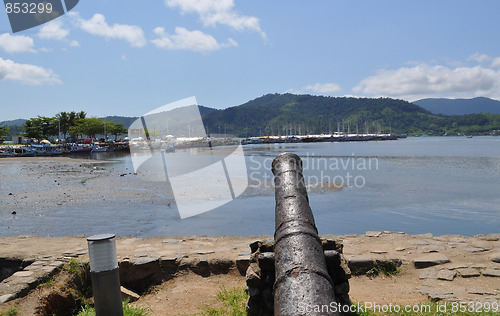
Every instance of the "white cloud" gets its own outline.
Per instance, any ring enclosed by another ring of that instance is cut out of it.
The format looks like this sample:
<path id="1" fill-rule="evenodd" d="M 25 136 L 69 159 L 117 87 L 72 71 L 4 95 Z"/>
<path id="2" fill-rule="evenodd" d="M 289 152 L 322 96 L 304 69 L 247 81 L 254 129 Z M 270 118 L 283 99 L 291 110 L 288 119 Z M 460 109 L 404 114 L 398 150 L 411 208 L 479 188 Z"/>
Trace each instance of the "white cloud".
<path id="1" fill-rule="evenodd" d="M 396 70 L 380 70 L 376 75 L 365 78 L 357 86 L 353 88 L 353 92 L 379 96 L 399 97 L 409 99 L 413 99 L 421 97 L 450 95 L 473 96 L 488 96 L 497 97 L 499 93 L 497 88 L 500 88 L 500 71 L 497 71 L 479 66 L 471 67 L 458 67 L 454 69 L 442 66 L 431 66 L 424 64 L 409 68 L 404 67 Z"/>
<path id="2" fill-rule="evenodd" d="M 476 53 L 472 55 L 466 60 L 471 61 L 476 61 L 480 63 L 491 62 L 490 66 L 493 68 L 500 68 L 500 57 L 494 57 L 484 54 Z"/>
<path id="3" fill-rule="evenodd" d="M 485 54 L 476 53 L 472 55 L 466 60 L 471 61 L 476 61 L 480 63 L 482 63 L 486 61 L 490 61 L 492 58 L 489 56 Z"/>
<path id="4" fill-rule="evenodd" d="M 36 52 L 33 48 L 34 42 L 32 38 L 25 36 L 15 36 L 8 33 L 4 33 L 0 35 L 0 48 L 1 48 L 8 53 L 15 53 L 32 52 Z"/>
<path id="5" fill-rule="evenodd" d="M 72 47 L 79 47 L 80 45 L 78 41 L 74 40 L 73 40 L 68 44 Z"/>
<path id="6" fill-rule="evenodd" d="M 303 88 L 304 90 L 311 91 L 315 93 L 324 94 L 331 94 L 337 92 L 341 90 L 341 88 L 338 84 L 332 83 L 328 83 L 320 84 L 322 83 L 317 83 L 313 85 L 309 85 Z"/>
<path id="7" fill-rule="evenodd" d="M 125 40 L 133 47 L 142 47 L 146 45 L 146 40 L 143 31 L 140 27 L 135 25 L 115 24 L 111 26 L 106 22 L 104 15 L 100 14 L 95 14 L 90 20 L 81 19 L 77 13 L 69 13 L 69 15 L 75 17 L 76 24 L 83 30 L 93 35 L 101 36 L 110 39 L 120 39 Z"/>
<path id="8" fill-rule="evenodd" d="M 23 84 L 31 85 L 56 84 L 60 84 L 62 83 L 57 76 L 52 70 L 37 66 L 29 64 L 24 64 L 16 63 L 9 59 L 5 60 L 0 57 L 0 80 L 6 80 L 17 81 Z"/>
<path id="9" fill-rule="evenodd" d="M 43 39 L 62 40 L 66 38 L 69 34 L 69 30 L 63 28 L 63 24 L 61 20 L 55 20 L 45 24 L 40 30 L 38 33 L 38 37 L 42 38 Z"/>
<path id="10" fill-rule="evenodd" d="M 174 8 L 179 7 L 182 13 L 197 13 L 199 16 L 202 23 L 206 26 L 215 26 L 218 24 L 225 25 L 239 31 L 250 31 L 260 34 L 263 39 L 267 41 L 267 36 L 260 26 L 260 22 L 258 18 L 251 16 L 244 16 L 237 13 L 234 9 L 234 0 L 165 0 L 167 6 Z"/>
<path id="11" fill-rule="evenodd" d="M 495 57 L 497 58 L 494 58 L 492 62 L 491 67 L 496 68 L 500 68 L 500 57 Z"/>
<path id="12" fill-rule="evenodd" d="M 175 34 L 168 34 L 163 27 L 156 27 L 153 32 L 159 37 L 151 41 L 156 47 L 169 50 L 190 50 L 205 53 L 221 49 L 226 47 L 237 46 L 237 42 L 230 38 L 224 43 L 218 43 L 216 39 L 212 36 L 204 33 L 198 30 L 190 31 L 182 27 L 175 27 Z"/>

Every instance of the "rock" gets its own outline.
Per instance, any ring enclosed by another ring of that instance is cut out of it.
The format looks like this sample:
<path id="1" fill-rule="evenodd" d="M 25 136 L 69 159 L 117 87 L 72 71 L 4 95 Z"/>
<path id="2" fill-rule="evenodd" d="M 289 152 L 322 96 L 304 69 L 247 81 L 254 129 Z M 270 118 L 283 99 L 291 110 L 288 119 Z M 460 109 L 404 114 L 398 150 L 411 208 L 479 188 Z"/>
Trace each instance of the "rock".
<path id="1" fill-rule="evenodd" d="M 483 264 L 473 264 L 469 266 L 471 267 L 469 268 L 480 269 L 484 269 L 487 267 Z"/>
<path id="2" fill-rule="evenodd" d="M 488 269 L 486 269 L 482 271 L 482 275 L 484 276 L 493 277 L 500 277 L 500 270 Z"/>
<path id="3" fill-rule="evenodd" d="M 426 241 L 420 240 L 416 240 L 414 241 L 410 241 L 411 244 L 416 245 L 428 245 L 430 244 Z"/>
<path id="4" fill-rule="evenodd" d="M 499 238 L 498 234 L 491 234 L 484 236 L 480 236 L 479 239 L 487 241 L 498 241 L 500 240 L 500 236 Z"/>
<path id="5" fill-rule="evenodd" d="M 469 294 L 480 295 L 494 295 L 496 294 L 492 292 L 488 292 L 479 290 L 473 290 L 468 292 Z"/>
<path id="6" fill-rule="evenodd" d="M 370 251 L 371 253 L 378 254 L 383 254 L 387 253 L 387 251 L 379 250 L 374 250 Z"/>
<path id="7" fill-rule="evenodd" d="M 431 300 L 435 302 L 437 301 L 444 300 L 454 299 L 456 298 L 453 294 L 453 292 L 445 291 L 432 291 L 427 294 Z"/>
<path id="8" fill-rule="evenodd" d="M 415 288 L 416 292 L 421 294 L 424 295 L 428 295 L 431 291 L 432 293 L 432 288 L 427 286 L 420 286 Z"/>
<path id="9" fill-rule="evenodd" d="M 421 248 L 424 253 L 435 253 L 441 251 L 442 251 L 446 248 L 443 247 L 433 246 L 425 246 Z"/>
<path id="10" fill-rule="evenodd" d="M 426 269 L 421 271 L 419 275 L 419 279 L 436 279 L 437 277 L 437 271 L 433 268 L 429 268 L 431 269 Z"/>
<path id="11" fill-rule="evenodd" d="M 457 271 L 463 278 L 476 277 L 480 276 L 480 273 L 475 269 L 470 268 L 466 268 L 464 269 L 457 269 Z"/>
<path id="12" fill-rule="evenodd" d="M 47 261 L 44 261 L 41 260 L 33 262 L 30 266 L 34 266 L 43 265 L 47 264 Z"/>
<path id="13" fill-rule="evenodd" d="M 424 268 L 436 265 L 443 264 L 450 262 L 449 258 L 442 254 L 436 253 L 432 253 L 427 255 L 414 259 L 414 264 L 415 268 L 419 269 L 420 268 Z"/>
<path id="14" fill-rule="evenodd" d="M 383 232 L 377 231 L 367 231 L 365 235 L 368 237 L 379 237 L 382 233 Z"/>
<path id="15" fill-rule="evenodd" d="M 348 282 L 344 282 L 340 284 L 335 286 L 334 291 L 335 293 L 339 295 L 348 294 L 350 289 L 349 283 Z"/>
<path id="16" fill-rule="evenodd" d="M 137 301 L 140 297 L 141 296 L 132 291 L 125 288 L 126 287 L 121 286 L 120 288 L 122 296 L 122 300 L 124 300 L 128 298 L 130 302 L 132 302 Z"/>
<path id="17" fill-rule="evenodd" d="M 275 271 L 275 257 L 273 252 L 265 252 L 258 255 L 258 259 L 259 267 L 264 271 Z"/>
<path id="18" fill-rule="evenodd" d="M 455 265 L 451 265 L 447 267 L 449 270 L 462 269 L 469 267 L 465 264 L 453 264 Z"/>
<path id="19" fill-rule="evenodd" d="M 154 262 L 159 260 L 159 257 L 157 256 L 155 257 L 141 257 L 136 260 L 135 261 L 135 265 L 142 265 Z"/>
<path id="20" fill-rule="evenodd" d="M 252 265 L 250 265 L 246 272 L 246 282 L 249 287 L 251 286 L 254 287 L 260 287 L 261 283 L 261 280 L 260 273 L 257 273 L 252 267 Z"/>
<path id="21" fill-rule="evenodd" d="M 15 298 L 15 295 L 11 294 L 6 294 L 1 296 L 0 297 L 0 305 L 9 301 Z"/>
<path id="22" fill-rule="evenodd" d="M 497 263 L 500 263 L 500 253 L 494 253 L 490 256 L 490 260 Z"/>
<path id="23" fill-rule="evenodd" d="M 246 256 L 244 257 L 243 257 L 236 259 L 236 266 L 238 270 L 241 275 L 245 275 L 250 263 L 250 256 Z"/>
<path id="24" fill-rule="evenodd" d="M 431 238 L 435 236 L 431 233 L 426 233 L 424 234 L 416 234 L 415 236 L 427 238 Z"/>
<path id="25" fill-rule="evenodd" d="M 46 266 L 41 268 L 42 271 L 46 272 L 51 275 L 59 269 L 58 267 L 54 266 Z"/>
<path id="26" fill-rule="evenodd" d="M 395 251 L 403 251 L 407 249 L 403 247 L 399 247 L 395 249 L 397 250 Z"/>
<path id="27" fill-rule="evenodd" d="M 216 252 L 212 250 L 199 250 L 201 251 L 196 251 L 195 254 L 204 255 L 208 254 L 212 254 Z"/>
<path id="28" fill-rule="evenodd" d="M 18 277 L 29 277 L 33 275 L 35 273 L 32 271 L 19 271 L 15 273 L 11 276 Z"/>
<path id="29" fill-rule="evenodd" d="M 261 293 L 261 289 L 259 288 L 249 286 L 248 289 L 248 294 L 251 298 L 252 297 L 259 295 Z"/>
<path id="30" fill-rule="evenodd" d="M 453 280 L 457 274 L 455 271 L 451 270 L 447 270 L 443 269 L 444 270 L 440 270 L 437 275 L 437 279 L 441 280 L 452 281 L 454 281 Z"/>
<path id="31" fill-rule="evenodd" d="M 467 252 L 474 253 L 488 251 L 489 249 L 484 248 L 470 247 L 472 248 L 468 248 L 462 249 Z"/>
<path id="32" fill-rule="evenodd" d="M 173 239 L 165 239 L 161 242 L 171 244 L 176 244 L 180 241 L 179 240 Z"/>
<path id="33" fill-rule="evenodd" d="M 371 269 L 375 266 L 375 262 L 372 258 L 361 256 L 349 256 L 347 259 L 349 268 L 354 275 L 358 275 L 366 273 L 367 271 Z"/>
<path id="34" fill-rule="evenodd" d="M 162 262 L 173 263 L 175 263 L 179 258 L 175 256 L 162 256 L 161 259 Z"/>
<path id="35" fill-rule="evenodd" d="M 145 253 L 137 253 L 139 254 L 134 254 L 134 257 L 139 258 L 143 257 L 147 257 L 148 255 Z"/>

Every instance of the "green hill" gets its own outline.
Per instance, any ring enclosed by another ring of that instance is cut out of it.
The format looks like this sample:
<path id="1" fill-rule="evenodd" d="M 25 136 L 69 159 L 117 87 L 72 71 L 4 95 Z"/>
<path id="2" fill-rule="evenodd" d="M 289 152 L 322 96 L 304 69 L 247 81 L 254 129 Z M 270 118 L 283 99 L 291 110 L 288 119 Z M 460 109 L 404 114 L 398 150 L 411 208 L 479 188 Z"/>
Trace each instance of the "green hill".
<path id="1" fill-rule="evenodd" d="M 361 133 L 367 128 L 372 132 L 376 129 L 387 131 L 391 128 L 393 132 L 406 132 L 410 126 L 411 130 L 420 125 L 421 117 L 429 117 L 431 113 L 409 102 L 394 99 L 340 98 L 305 95 L 283 94 L 268 94 L 238 106 L 214 112 L 204 116 L 204 123 L 212 133 L 217 133 L 220 127 L 230 133 L 243 137 L 247 135 L 252 136 L 263 134 L 270 135 L 282 134 L 285 129 L 290 130 L 294 133 L 315 133 L 336 131 L 338 127 L 347 131 L 348 125 L 352 132 L 356 131 L 356 125 Z"/>
<path id="2" fill-rule="evenodd" d="M 203 116 L 204 124 L 212 134 L 225 132 L 241 137 L 263 135 L 282 135 L 288 132 L 295 133 L 327 133 L 336 131 L 338 127 L 347 132 L 349 126 L 351 132 L 386 132 L 413 134 L 441 135 L 446 134 L 487 134 L 494 130 L 500 129 L 500 114 L 477 114 L 450 116 L 433 114 L 424 108 L 406 101 L 387 98 L 356 98 L 285 94 L 268 94 L 241 105 L 211 112 Z"/>
<path id="3" fill-rule="evenodd" d="M 406 101 L 387 98 L 361 98 L 333 97 L 287 94 L 268 94 L 240 105 L 220 110 L 202 106 L 198 107 L 203 119 L 204 127 L 212 136 L 221 135 L 235 135 L 240 137 L 268 135 L 305 134 L 332 133 L 338 130 L 354 133 L 371 133 L 380 132 L 385 133 L 443 135 L 470 134 L 497 134 L 500 129 L 500 114 L 485 114 L 449 115 L 435 114 L 415 104 Z M 170 114 L 167 122 L 162 122 L 156 125 L 160 126 L 165 125 L 169 132 L 177 131 L 177 134 L 189 134 L 185 126 L 185 116 L 182 112 L 187 109 L 178 109 Z M 102 119 L 124 124 L 128 128 L 138 117 L 108 116 Z M 22 126 L 11 126 L 10 133 L 22 131 Z"/>

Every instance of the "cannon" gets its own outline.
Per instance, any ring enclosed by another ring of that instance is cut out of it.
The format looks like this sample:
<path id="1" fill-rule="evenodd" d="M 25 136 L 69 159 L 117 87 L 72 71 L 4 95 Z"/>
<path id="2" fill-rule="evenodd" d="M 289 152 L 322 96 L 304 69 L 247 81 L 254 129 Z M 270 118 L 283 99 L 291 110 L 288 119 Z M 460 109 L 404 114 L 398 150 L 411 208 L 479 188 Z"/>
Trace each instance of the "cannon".
<path id="1" fill-rule="evenodd" d="M 335 286 L 328 272 L 322 245 L 318 233 L 310 206 L 302 172 L 302 161 L 299 156 L 291 153 L 282 153 L 272 162 L 272 171 L 274 175 L 276 204 L 275 215 L 274 255 L 275 261 L 274 304 L 274 314 L 279 316 L 292 315 L 340 315 L 330 307 L 338 306 L 334 292 Z"/>

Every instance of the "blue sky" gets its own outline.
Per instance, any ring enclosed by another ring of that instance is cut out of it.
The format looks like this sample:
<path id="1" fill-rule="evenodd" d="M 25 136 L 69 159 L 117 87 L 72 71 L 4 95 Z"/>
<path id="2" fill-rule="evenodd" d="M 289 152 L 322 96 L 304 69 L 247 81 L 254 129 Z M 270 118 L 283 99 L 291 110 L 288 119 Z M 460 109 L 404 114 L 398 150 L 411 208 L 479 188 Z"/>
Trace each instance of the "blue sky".
<path id="1" fill-rule="evenodd" d="M 168 103 L 195 95 L 199 104 L 217 108 L 235 106 L 268 93 L 304 93 L 335 96 L 390 97 L 412 101 L 428 97 L 466 98 L 484 96 L 500 100 L 500 1 L 365 1 L 161 0 L 136 1 L 128 0 L 81 1 L 70 13 L 38 27 L 12 34 L 6 13 L 0 12 L 0 121 L 42 115 L 52 116 L 61 111 L 83 110 L 92 116 L 120 115 L 137 116 Z"/>

